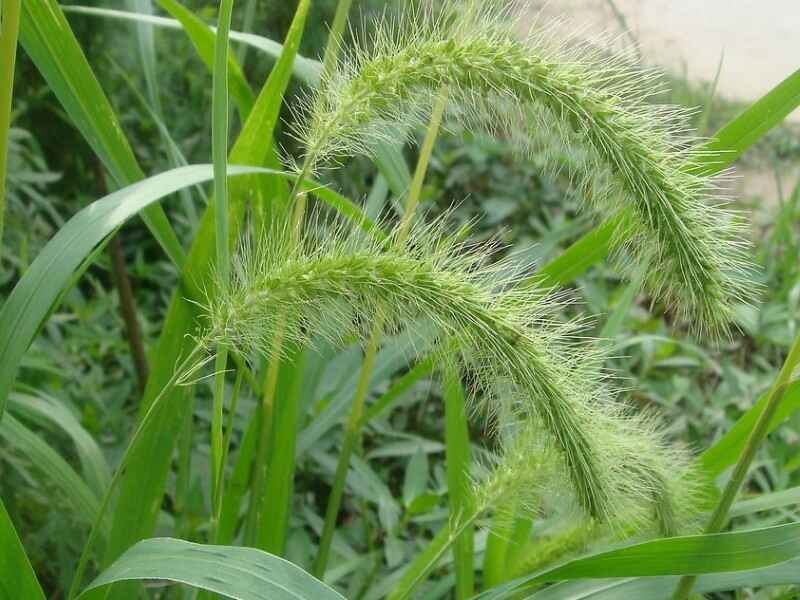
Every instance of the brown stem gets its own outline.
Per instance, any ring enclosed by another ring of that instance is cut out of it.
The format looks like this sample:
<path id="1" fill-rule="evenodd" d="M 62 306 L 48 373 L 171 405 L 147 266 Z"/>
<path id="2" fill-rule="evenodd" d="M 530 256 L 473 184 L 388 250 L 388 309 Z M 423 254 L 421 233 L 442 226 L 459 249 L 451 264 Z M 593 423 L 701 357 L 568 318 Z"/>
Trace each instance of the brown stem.
<path id="1" fill-rule="evenodd" d="M 120 230 L 109 240 L 108 251 L 111 261 L 111 268 L 114 284 L 118 292 L 120 303 L 120 312 L 125 325 L 126 333 L 136 371 L 138 388 L 140 393 L 144 392 L 148 374 L 148 367 L 141 330 L 137 316 L 137 309 L 132 287 L 127 271 Z M 105 178 L 99 161 L 95 161 L 94 165 L 97 183 L 101 194 L 106 196 L 107 190 Z"/>
<path id="2" fill-rule="evenodd" d="M 130 346 L 136 372 L 139 391 L 144 392 L 148 374 L 148 366 L 144 349 L 141 330 L 137 316 L 135 300 L 126 267 L 121 239 L 121 232 L 117 232 L 109 242 L 108 250 L 111 258 L 112 270 L 115 285 L 118 291 L 120 302 L 120 312 L 124 322 L 128 341 Z"/>

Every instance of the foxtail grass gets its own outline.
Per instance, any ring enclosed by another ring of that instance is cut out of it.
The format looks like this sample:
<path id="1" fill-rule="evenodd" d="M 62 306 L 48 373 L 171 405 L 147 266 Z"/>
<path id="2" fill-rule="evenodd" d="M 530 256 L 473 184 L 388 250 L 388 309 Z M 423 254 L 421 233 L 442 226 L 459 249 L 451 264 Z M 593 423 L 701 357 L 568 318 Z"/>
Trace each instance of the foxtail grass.
<path id="1" fill-rule="evenodd" d="M 208 306 L 209 338 L 245 356 L 260 354 L 276 360 L 275 334 L 282 331 L 283 346 L 311 344 L 309 331 L 340 344 L 351 335 L 367 336 L 371 329 L 365 323 L 382 322 L 387 331 L 397 331 L 420 322 L 440 340 L 438 360 L 451 360 L 454 355 L 480 382 L 482 409 L 524 422 L 535 417 L 558 450 L 580 505 L 592 516 L 605 521 L 650 522 L 655 513 L 665 531 L 674 531 L 679 525 L 689 485 L 681 455 L 664 443 L 652 417 L 630 414 L 608 391 L 591 348 L 580 342 L 581 321 L 560 322 L 553 315 L 564 305 L 560 297 L 516 287 L 520 276 L 500 277 L 510 269 L 506 262 L 487 264 L 486 251 L 435 232 L 446 227 L 442 222 L 412 228 L 406 245 L 387 245 L 340 229 L 312 225 L 297 245 L 288 246 L 269 240 L 249 244 L 234 261 L 233 278 L 214 295 Z M 399 229 L 391 233 L 390 240 L 403 234 Z"/>
<path id="2" fill-rule="evenodd" d="M 360 438 L 365 401 L 368 393 L 374 362 L 383 333 L 384 323 L 379 315 L 378 320 L 373 324 L 352 403 L 330 496 L 327 504 L 324 524 L 317 555 L 314 565 L 314 573 L 322 578 L 326 568 L 352 452 Z M 399 226 L 392 242 L 393 246 L 402 246 L 406 243 L 418 206 L 425 177 L 447 104 L 447 91 L 442 90 L 432 112 L 409 191 L 406 196 L 404 209 Z M 335 64 L 326 62 L 328 71 Z M 348 1 L 340 3 L 340 8 Z"/>
<path id="3" fill-rule="evenodd" d="M 615 243 L 622 262 L 650 263 L 645 283 L 656 297 L 664 299 L 697 332 L 716 335 L 726 332 L 735 304 L 749 297 L 745 281 L 748 270 L 735 217 L 715 194 L 716 184 L 696 168 L 704 157 L 700 142 L 687 131 L 685 110 L 651 103 L 650 97 L 661 90 L 657 75 L 574 40 L 557 39 L 553 31 L 537 29 L 523 39 L 515 35 L 510 8 L 504 3 L 469 3 L 446 3 L 443 13 L 412 9 L 396 18 L 386 18 L 373 37 L 345 54 L 334 72 L 325 75 L 320 90 L 305 103 L 308 116 L 296 133 L 306 148 L 304 168 L 312 172 L 329 161 L 348 154 L 371 153 L 380 141 L 409 135 L 415 124 L 423 124 L 438 89 L 449 89 L 453 117 L 512 134 L 541 159 L 556 164 L 559 149 L 582 152 L 582 168 L 571 174 L 592 209 L 606 219 L 625 213 L 627 225 Z"/>

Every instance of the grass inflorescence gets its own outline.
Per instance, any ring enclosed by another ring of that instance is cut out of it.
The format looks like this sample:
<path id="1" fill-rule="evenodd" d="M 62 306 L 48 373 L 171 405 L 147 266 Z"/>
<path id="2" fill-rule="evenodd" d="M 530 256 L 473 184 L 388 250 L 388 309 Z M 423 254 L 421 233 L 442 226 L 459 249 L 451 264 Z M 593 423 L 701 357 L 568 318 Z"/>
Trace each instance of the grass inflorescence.
<path id="1" fill-rule="evenodd" d="M 518 286 L 520 269 L 511 269 L 506 261 L 490 264 L 487 249 L 458 242 L 460 235 L 444 236 L 436 232 L 446 229 L 445 223 L 438 221 L 412 229 L 407 245 L 387 245 L 340 227 L 313 227 L 295 246 L 266 241 L 247 245 L 234 264 L 232 280 L 215 295 L 208 309 L 212 337 L 244 355 L 271 354 L 273 334 L 281 327 L 286 345 L 310 343 L 312 333 L 340 343 L 353 335 L 366 335 L 364 324 L 380 319 L 395 331 L 422 322 L 437 340 L 442 361 L 457 355 L 478 380 L 484 407 L 511 422 L 533 423 L 553 441 L 579 501 L 589 514 L 603 520 L 625 519 L 646 522 L 657 512 L 664 530 L 675 531 L 682 509 L 678 506 L 686 496 L 684 462 L 662 442 L 652 418 L 630 415 L 609 393 L 590 346 L 580 342 L 581 321 L 559 321 L 554 314 L 564 304 L 558 297 Z M 524 461 L 511 470 L 524 470 Z"/>
<path id="2" fill-rule="evenodd" d="M 665 299 L 696 331 L 716 335 L 726 331 L 735 304 L 748 298 L 746 262 L 735 217 L 714 194 L 715 183 L 698 168 L 705 158 L 699 141 L 687 133 L 685 109 L 654 104 L 648 99 L 661 90 L 657 75 L 573 40 L 557 40 L 552 32 L 535 30 L 525 38 L 515 36 L 510 9 L 502 3 L 481 7 L 470 1 L 459 7 L 450 2 L 441 14 L 416 9 L 386 20 L 370 40 L 347 53 L 307 105 L 310 115 L 297 134 L 306 146 L 306 161 L 314 167 L 343 154 L 370 153 L 380 141 L 409 134 L 414 124 L 424 122 L 435 93 L 447 87 L 453 116 L 471 123 L 506 131 L 546 162 L 549 156 L 556 169 L 560 149 L 580 149 L 583 163 L 572 175 L 590 206 L 609 219 L 624 213 L 626 226 L 618 233 L 618 255 L 639 263 L 650 261 L 646 283 L 655 296 Z"/>

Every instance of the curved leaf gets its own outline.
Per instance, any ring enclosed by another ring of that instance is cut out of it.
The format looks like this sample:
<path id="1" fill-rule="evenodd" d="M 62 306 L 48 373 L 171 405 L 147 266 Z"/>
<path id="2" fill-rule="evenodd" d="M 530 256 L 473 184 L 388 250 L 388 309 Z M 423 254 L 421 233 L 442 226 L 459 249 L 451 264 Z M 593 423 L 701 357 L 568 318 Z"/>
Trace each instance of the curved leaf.
<path id="1" fill-rule="evenodd" d="M 6 415 L 0 423 L 0 438 L 30 460 L 36 470 L 44 476 L 44 481 L 61 492 L 79 521 L 90 525 L 96 517 L 99 509 L 99 498 L 67 462 L 55 450 L 36 434 L 10 415 Z"/>
<path id="2" fill-rule="evenodd" d="M 699 464 L 712 479 L 719 475 L 728 467 L 734 464 L 745 445 L 754 426 L 765 406 L 767 401 L 767 394 L 763 394 L 758 400 L 747 412 L 743 414 L 727 432 L 710 447 L 703 452 L 698 459 Z M 770 421 L 768 431 L 772 432 L 787 418 L 800 408 L 800 381 L 795 381 L 786 388 L 783 398 Z"/>
<path id="3" fill-rule="evenodd" d="M 3 412 L 23 354 L 27 349 L 53 304 L 70 281 L 74 272 L 86 257 L 101 241 L 129 218 L 161 198 L 187 186 L 208 180 L 211 176 L 211 165 L 199 165 L 174 169 L 139 182 L 108 195 L 80 211 L 65 224 L 42 250 L 15 286 L 0 312 L 0 417 Z M 258 169 L 231 168 L 231 174 L 255 173 Z"/>
<path id="4" fill-rule="evenodd" d="M 563 600 L 567 597 L 571 600 L 617 600 L 621 598 L 646 598 L 650 600 L 669 600 L 679 580 L 678 576 L 670 577 L 652 577 L 629 579 L 616 579 L 564 582 L 549 587 L 528 597 L 537 600 Z M 788 585 L 800 583 L 800 560 L 791 560 L 774 566 L 758 569 L 726 573 L 705 574 L 698 577 L 693 589 L 696 593 L 701 594 L 739 589 L 743 587 L 759 587 L 779 585 Z"/>
<path id="5" fill-rule="evenodd" d="M 755 530 L 705 535 L 677 537 L 649 541 L 572 560 L 557 566 L 515 580 L 494 588 L 475 597 L 481 600 L 494 600 L 509 597 L 531 586 L 553 581 L 617 577 L 621 578 L 675 575 L 696 575 L 757 569 L 777 564 L 800 556 L 800 522 Z"/>
<path id="6" fill-rule="evenodd" d="M 133 12 L 82 6 L 64 6 L 65 11 L 83 15 L 128 20 L 143 23 L 149 23 L 156 26 L 172 29 L 181 29 L 185 25 L 180 21 L 168 18 L 141 14 Z M 276 59 L 280 57 L 284 47 L 279 43 L 259 35 L 234 31 L 230 31 L 230 40 L 242 43 L 259 50 Z M 294 60 L 293 72 L 298 78 L 310 85 L 315 85 L 319 81 L 322 65 L 317 61 L 298 55 Z M 163 4 L 164 8 L 171 11 L 168 7 L 173 2 Z M 198 46 L 198 51 L 203 52 Z M 213 32 L 215 28 L 210 28 Z"/>
<path id="7" fill-rule="evenodd" d="M 27 600 L 45 600 L 45 596 L 40 586 L 4 505 L 0 499 L 0 549 L 0 597 L 4 600 L 10 600 L 14 598 L 23 598 Z M 9 582 L 13 582 L 13 589 L 8 589 Z"/>
<path id="8" fill-rule="evenodd" d="M 130 580 L 158 580 L 178 582 L 240 600 L 345 600 L 340 594 L 290 562 L 257 549 L 240 547 L 203 545 L 170 538 L 155 538 L 141 541 L 127 551 L 97 578 L 86 591 L 116 582 Z"/>
<path id="9" fill-rule="evenodd" d="M 54 0 L 26 0 L 23 4 L 23 16 L 20 33 L 22 44 L 78 129 L 111 174 L 118 185 L 123 186 L 142 179 L 144 175 L 123 132 L 118 119 L 86 59 L 59 6 Z M 143 212 L 142 218 L 172 261 L 180 267 L 184 259 L 184 251 L 162 208 L 153 206 Z"/>
<path id="10" fill-rule="evenodd" d="M 73 442 L 81 464 L 83 476 L 98 497 L 106 490 L 111 480 L 110 468 L 94 437 L 85 429 L 69 409 L 57 400 L 48 397 L 39 392 L 35 396 L 30 393 L 12 393 L 9 398 L 9 411 L 14 412 L 25 420 L 29 420 L 44 428 L 65 433 Z"/>
<path id="11" fill-rule="evenodd" d="M 205 182 L 212 178 L 212 165 L 193 165 L 178 168 L 156 175 L 108 195 L 78 212 L 63 226 L 43 249 L 17 283 L 0 312 L 0 417 L 3 412 L 22 357 L 57 298 L 72 280 L 72 275 L 94 248 L 129 218 L 160 199 L 183 188 Z M 228 176 L 263 173 L 288 178 L 295 175 L 271 169 L 253 167 L 229 166 Z M 365 217 L 360 216 L 358 222 L 368 231 L 375 231 L 377 226 Z M 338 205 L 349 205 L 349 201 L 328 190 L 326 197 L 335 197 Z M 361 215 L 357 207 L 350 205 L 350 215 Z M 321 191 L 310 181 L 307 189 Z"/>

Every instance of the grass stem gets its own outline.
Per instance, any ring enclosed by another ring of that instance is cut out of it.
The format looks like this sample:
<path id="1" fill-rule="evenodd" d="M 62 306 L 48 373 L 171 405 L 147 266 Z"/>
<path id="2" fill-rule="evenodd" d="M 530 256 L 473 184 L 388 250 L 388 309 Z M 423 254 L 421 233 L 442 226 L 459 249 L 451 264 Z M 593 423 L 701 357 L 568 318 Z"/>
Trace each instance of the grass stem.
<path id="1" fill-rule="evenodd" d="M 362 416 L 376 354 L 382 337 L 384 324 L 381 319 L 377 319 L 372 329 L 365 353 L 345 432 L 342 448 L 338 461 L 331 492 L 327 503 L 325 520 L 316 559 L 314 563 L 313 572 L 319 579 L 324 576 L 340 506 L 350 460 L 353 450 L 359 442 L 362 424 Z M 415 171 L 406 201 L 398 235 L 395 242 L 398 246 L 405 244 L 421 194 L 422 187 L 447 103 L 447 93 L 443 91 L 435 104 L 422 146 Z"/>
<path id="2" fill-rule="evenodd" d="M 228 40 L 232 16 L 233 0 L 223 0 L 220 5 L 215 43 L 215 59 L 213 75 L 212 116 L 212 144 L 214 175 L 214 192 L 216 259 L 217 276 L 223 281 L 228 280 L 230 268 L 230 226 L 228 221 L 227 166 L 229 118 L 228 95 Z M 223 467 L 223 422 L 227 349 L 221 345 L 217 350 L 211 432 L 211 485 L 212 503 L 211 537 L 215 537 L 221 492 L 221 483 Z"/>
<path id="3" fill-rule="evenodd" d="M 457 521 L 451 520 L 439 530 L 433 539 L 428 545 L 406 568 L 400 581 L 393 591 L 387 596 L 387 600 L 405 600 L 410 597 L 419 584 L 423 582 L 466 529 L 473 526 L 482 513 L 482 510 L 474 509 L 469 515 Z"/>
<path id="4" fill-rule="evenodd" d="M 262 413 L 251 486 L 251 497 L 245 527 L 245 540 L 252 544 L 259 536 L 258 531 L 261 525 L 262 499 L 265 486 L 267 463 L 268 465 L 269 436 L 271 431 L 275 397 L 281 362 L 284 330 L 278 329 L 273 344 L 274 354 L 267 367 L 267 373 L 262 390 Z M 312 172 L 316 157 L 313 151 L 308 153 L 305 157 L 298 176 L 295 180 L 289 193 L 287 205 L 292 207 L 291 238 L 290 244 L 299 241 L 307 204 L 305 194 L 301 193 L 307 179 Z M 324 74 L 335 65 L 340 52 L 342 35 L 352 0 L 340 0 L 326 47 Z"/>
<path id="5" fill-rule="evenodd" d="M 339 0 L 332 24 L 323 60 L 323 68 L 322 72 L 323 78 L 329 75 L 335 66 L 341 49 L 343 34 L 349 12 L 352 4 L 352 0 Z"/>
<path id="6" fill-rule="evenodd" d="M 132 358 L 136 372 L 139 392 L 143 394 L 145 390 L 148 373 L 148 366 L 141 329 L 138 321 L 136 303 L 131 284 L 128 276 L 120 230 L 110 240 L 108 246 L 113 281 L 118 294 L 120 305 L 120 313 L 124 323 Z M 104 196 L 108 194 L 107 184 L 101 161 L 97 158 L 94 162 L 94 173 L 100 195 Z"/>
<path id="7" fill-rule="evenodd" d="M 800 363 L 800 334 L 795 339 L 774 383 L 769 390 L 767 402 L 755 425 L 727 483 L 718 503 L 705 529 L 705 533 L 710 534 L 720 532 L 727 522 L 730 509 L 743 484 L 756 453 L 769 431 L 770 423 L 785 394 L 786 389 L 791 382 L 792 376 Z M 684 576 L 680 581 L 673 596 L 673 600 L 683 600 L 688 597 L 696 581 L 696 576 Z"/>
<path id="8" fill-rule="evenodd" d="M 119 296 L 120 304 L 120 312 L 124 322 L 126 332 L 137 377 L 139 392 L 144 393 L 148 375 L 148 365 L 145 352 L 141 329 L 137 315 L 136 303 L 126 265 L 121 238 L 121 231 L 118 231 L 109 242 L 108 250 L 111 261 L 113 280 Z"/>
<path id="9" fill-rule="evenodd" d="M 16 53 L 21 7 L 21 0 L 4 0 L 0 9 L 0 18 L 2 22 L 0 26 L 0 242 L 2 242 L 5 210 L 5 193 L 7 158 L 9 142 L 9 135 L 11 116 L 11 109 Z"/>
<path id="10" fill-rule="evenodd" d="M 126 470 L 131 456 L 143 434 L 154 420 L 162 403 L 162 401 L 182 379 L 192 371 L 196 365 L 198 354 L 202 351 L 203 344 L 198 344 L 186 358 L 180 364 L 152 402 L 136 428 L 124 452 L 119 464 L 103 497 L 88 537 L 78 561 L 74 576 L 66 600 L 73 600 L 77 595 L 85 573 L 91 551 L 101 530 L 101 524 L 104 518 L 114 491 Z"/>
<path id="11" fill-rule="evenodd" d="M 379 317 L 374 323 L 365 354 L 358 380 L 339 458 L 337 464 L 332 487 L 328 500 L 322 533 L 312 573 L 319 578 L 323 577 L 326 569 L 336 525 L 351 457 L 354 449 L 360 440 L 361 420 L 365 399 L 367 395 L 372 372 L 384 324 Z"/>
<path id="12" fill-rule="evenodd" d="M 454 520 L 463 514 L 469 514 L 473 509 L 472 489 L 469 469 L 471 460 L 465 396 L 458 367 L 446 358 L 441 365 L 444 390 L 446 461 L 450 518 Z M 473 527 L 465 526 L 453 543 L 453 553 L 455 572 L 455 600 L 465 600 L 474 594 L 474 544 Z"/>

